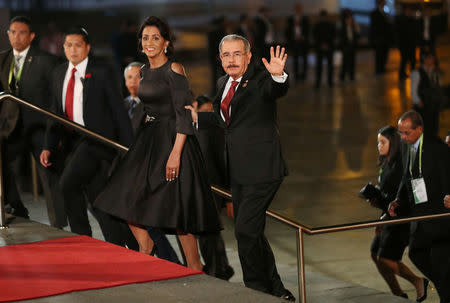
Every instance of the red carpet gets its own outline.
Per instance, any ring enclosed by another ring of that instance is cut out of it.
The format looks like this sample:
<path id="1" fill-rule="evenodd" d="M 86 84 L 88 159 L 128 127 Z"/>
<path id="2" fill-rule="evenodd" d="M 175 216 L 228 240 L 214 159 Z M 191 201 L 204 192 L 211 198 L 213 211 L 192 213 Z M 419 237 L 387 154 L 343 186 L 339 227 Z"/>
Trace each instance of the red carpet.
<path id="1" fill-rule="evenodd" d="M 0 247 L 0 302 L 4 302 L 28 299 L 48 296 L 81 290 L 104 288 L 127 284 L 171 279 L 202 273 L 173 263 L 132 251 L 128 249 L 85 236 L 70 237 L 24 244 Z"/>

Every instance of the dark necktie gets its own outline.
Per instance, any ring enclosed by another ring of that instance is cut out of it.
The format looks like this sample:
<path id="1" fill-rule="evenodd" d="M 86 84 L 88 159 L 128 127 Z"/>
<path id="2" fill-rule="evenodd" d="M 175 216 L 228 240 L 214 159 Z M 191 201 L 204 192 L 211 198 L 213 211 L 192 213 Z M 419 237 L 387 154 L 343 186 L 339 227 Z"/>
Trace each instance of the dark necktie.
<path id="1" fill-rule="evenodd" d="M 67 86 L 65 102 L 65 111 L 68 118 L 73 121 L 73 102 L 74 96 L 75 76 L 75 72 L 77 71 L 75 67 L 72 69 L 72 73 L 71 77 L 68 82 Z"/>
<path id="2" fill-rule="evenodd" d="M 230 121 L 230 116 L 229 112 L 231 101 L 234 95 L 236 87 L 239 83 L 238 81 L 232 81 L 230 89 L 229 89 L 227 94 L 221 104 L 221 110 L 223 115 L 225 119 L 226 124 L 229 125 Z"/>
<path id="3" fill-rule="evenodd" d="M 134 113 L 134 110 L 137 104 L 137 101 L 133 98 L 132 97 L 130 104 L 130 106 L 128 112 L 129 117 L 132 118 Z"/>

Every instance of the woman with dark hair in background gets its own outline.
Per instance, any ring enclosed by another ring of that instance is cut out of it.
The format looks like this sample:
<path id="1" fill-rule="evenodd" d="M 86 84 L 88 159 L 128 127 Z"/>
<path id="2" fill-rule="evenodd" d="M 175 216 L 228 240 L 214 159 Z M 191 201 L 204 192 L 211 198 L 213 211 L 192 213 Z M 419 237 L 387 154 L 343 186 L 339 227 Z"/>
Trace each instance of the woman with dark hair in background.
<path id="1" fill-rule="evenodd" d="M 216 206 L 213 199 L 199 145 L 194 135 L 190 113 L 183 106 L 191 104 L 189 85 L 182 65 L 169 59 L 174 51 L 171 32 L 167 23 L 154 16 L 146 18 L 138 33 L 139 47 L 148 59 L 148 64 L 142 68 L 142 78 L 138 93 L 139 98 L 143 102 L 146 115 L 136 136 L 136 140 L 111 178 L 105 189 L 97 199 L 95 206 L 113 215 L 127 220 L 131 229 L 139 244 L 141 253 L 150 253 L 154 245 L 144 226 L 150 226 L 172 231 L 178 234 L 187 262 L 187 266 L 194 269 L 202 270 L 197 241 L 193 234 L 217 232 L 222 229 Z"/>
<path id="2" fill-rule="evenodd" d="M 409 223 L 405 224 L 400 224 L 388 225 L 376 228 L 376 233 L 371 246 L 371 256 L 376 265 L 378 270 L 388 285 L 391 291 L 394 295 L 408 298 L 407 294 L 403 292 L 395 275 L 397 275 L 407 280 L 415 286 L 419 303 L 426 298 L 424 285 L 429 283 L 426 279 L 417 277 L 401 260 L 405 249 L 409 241 Z M 378 131 L 378 147 L 379 157 L 378 164 L 380 168 L 379 177 L 379 188 L 383 197 L 382 201 L 375 199 L 370 200 L 371 205 L 376 207 L 382 209 L 384 214 L 387 214 L 388 204 L 395 199 L 398 188 L 402 178 L 403 170 L 400 148 L 400 137 L 395 127 L 389 126 L 385 126 Z"/>

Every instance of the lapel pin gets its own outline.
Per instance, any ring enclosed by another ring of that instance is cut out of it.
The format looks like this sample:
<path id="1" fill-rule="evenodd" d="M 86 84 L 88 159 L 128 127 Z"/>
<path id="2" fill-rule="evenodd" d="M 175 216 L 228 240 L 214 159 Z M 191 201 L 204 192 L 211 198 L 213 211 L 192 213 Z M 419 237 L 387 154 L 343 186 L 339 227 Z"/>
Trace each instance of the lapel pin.
<path id="1" fill-rule="evenodd" d="M 32 61 L 32 57 L 31 55 L 28 59 L 28 62 L 31 63 Z"/>
<path id="2" fill-rule="evenodd" d="M 242 87 L 245 88 L 248 84 L 248 80 L 247 80 L 243 83 Z"/>

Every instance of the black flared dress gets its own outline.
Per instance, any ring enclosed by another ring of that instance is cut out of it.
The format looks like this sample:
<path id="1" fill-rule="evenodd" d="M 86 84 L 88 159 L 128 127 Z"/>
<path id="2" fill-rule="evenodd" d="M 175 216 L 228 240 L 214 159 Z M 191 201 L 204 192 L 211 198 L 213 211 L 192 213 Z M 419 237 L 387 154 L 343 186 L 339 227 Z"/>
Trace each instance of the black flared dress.
<path id="1" fill-rule="evenodd" d="M 188 81 L 185 77 L 173 71 L 170 60 L 162 66 L 153 70 L 146 66 L 142 69 L 142 78 L 139 89 L 139 97 L 144 105 L 147 119 L 142 122 L 134 143 L 114 172 L 104 190 L 96 199 L 94 206 L 110 214 L 136 224 L 167 229 L 179 229 L 183 231 L 196 234 L 208 232 L 216 232 L 222 229 L 217 209 L 213 199 L 203 158 L 197 141 L 194 135 L 190 111 L 185 109 L 185 105 L 191 104 Z M 173 147 L 177 133 L 187 134 L 180 160 L 179 177 L 173 181 L 166 181 L 166 164 Z"/>

